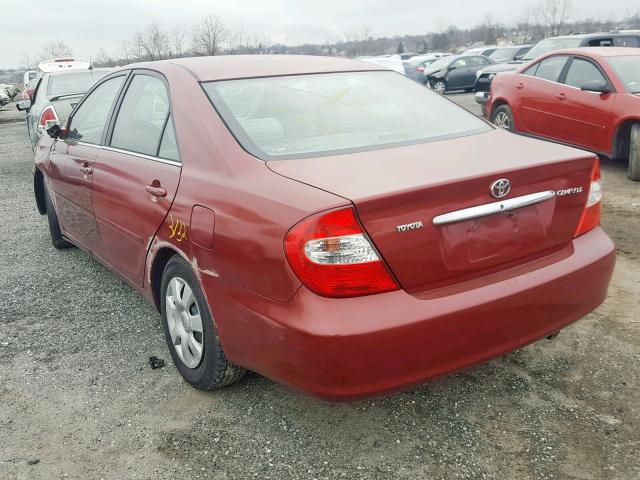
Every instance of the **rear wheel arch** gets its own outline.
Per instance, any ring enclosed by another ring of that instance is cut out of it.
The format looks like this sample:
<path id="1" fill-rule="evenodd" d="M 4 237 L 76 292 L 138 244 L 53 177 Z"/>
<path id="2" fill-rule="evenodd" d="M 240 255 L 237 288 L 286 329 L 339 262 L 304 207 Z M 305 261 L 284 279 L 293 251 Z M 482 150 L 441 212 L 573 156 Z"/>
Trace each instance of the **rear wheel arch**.
<path id="1" fill-rule="evenodd" d="M 628 159 L 630 152 L 630 145 L 631 129 L 634 124 L 640 124 L 640 118 L 636 119 L 628 119 L 619 124 L 615 131 L 616 132 L 613 138 L 612 145 L 612 158 L 617 159 Z"/>
<path id="2" fill-rule="evenodd" d="M 170 247 L 161 247 L 153 257 L 150 275 L 150 288 L 151 288 L 155 306 L 159 312 L 161 303 L 160 298 L 162 283 L 162 277 L 166 266 L 172 257 L 179 254 L 177 251 Z"/>
<path id="3" fill-rule="evenodd" d="M 39 169 L 36 169 L 34 175 L 34 193 L 37 207 L 38 211 L 41 215 L 45 215 L 47 213 L 45 197 L 45 192 L 44 177 L 42 173 Z"/>

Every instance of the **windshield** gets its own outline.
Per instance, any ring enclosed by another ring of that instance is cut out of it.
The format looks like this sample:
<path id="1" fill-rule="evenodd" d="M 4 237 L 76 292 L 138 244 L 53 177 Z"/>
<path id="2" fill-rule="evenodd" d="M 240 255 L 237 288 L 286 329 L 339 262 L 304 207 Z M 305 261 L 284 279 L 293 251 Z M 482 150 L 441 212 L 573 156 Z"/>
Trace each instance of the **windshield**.
<path id="1" fill-rule="evenodd" d="M 514 55 L 516 54 L 520 47 L 509 47 L 507 48 L 499 48 L 494 51 L 489 57 L 493 60 L 497 62 L 505 62 L 513 59 Z"/>
<path id="2" fill-rule="evenodd" d="M 526 55 L 522 60 L 531 60 L 552 51 L 562 49 L 579 47 L 582 40 L 579 38 L 548 38 L 550 39 L 542 40 L 535 45 Z"/>
<path id="3" fill-rule="evenodd" d="M 622 56 L 618 57 L 612 57 L 608 58 L 608 61 L 630 92 L 635 93 L 640 93 L 640 56 Z"/>
<path id="4" fill-rule="evenodd" d="M 231 131 L 243 147 L 253 155 L 264 160 L 275 159 L 301 158 L 379 149 L 388 147 L 412 144 L 488 131 L 492 128 L 477 117 L 437 94 L 394 72 L 346 72 L 322 74 L 288 76 L 222 81 L 204 83 L 203 88 Z"/>
<path id="5" fill-rule="evenodd" d="M 432 71 L 439 70 L 445 68 L 448 64 L 452 62 L 454 58 L 452 57 L 447 57 L 435 61 L 429 65 L 429 70 Z"/>
<path id="6" fill-rule="evenodd" d="M 47 90 L 47 96 L 52 97 L 70 94 L 85 93 L 98 80 L 110 72 L 107 71 L 82 71 L 80 72 L 71 72 L 60 75 L 52 75 L 49 79 Z"/>

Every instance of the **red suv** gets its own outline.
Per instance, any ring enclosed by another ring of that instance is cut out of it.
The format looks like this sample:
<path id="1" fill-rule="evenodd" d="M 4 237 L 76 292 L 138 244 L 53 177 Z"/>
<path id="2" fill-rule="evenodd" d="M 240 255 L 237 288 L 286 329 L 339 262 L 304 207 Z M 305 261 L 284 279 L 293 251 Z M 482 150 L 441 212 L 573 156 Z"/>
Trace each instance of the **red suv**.
<path id="1" fill-rule="evenodd" d="M 493 81 L 487 112 L 493 123 L 500 127 L 516 132 L 552 140 L 586 149 L 608 158 L 629 159 L 628 175 L 631 180 L 640 181 L 640 82 L 640 53 L 637 48 L 584 48 L 556 51 L 541 57 L 513 72 L 499 74 Z"/>

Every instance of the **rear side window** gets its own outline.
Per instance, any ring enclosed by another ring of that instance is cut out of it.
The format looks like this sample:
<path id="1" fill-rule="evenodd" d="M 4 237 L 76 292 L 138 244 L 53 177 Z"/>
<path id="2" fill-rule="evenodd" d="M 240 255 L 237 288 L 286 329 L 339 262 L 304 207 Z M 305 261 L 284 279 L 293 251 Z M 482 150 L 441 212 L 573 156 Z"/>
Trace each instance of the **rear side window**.
<path id="1" fill-rule="evenodd" d="M 143 74 L 136 74 L 129 85 L 117 115 L 110 144 L 112 147 L 152 156 L 156 156 L 169 110 L 169 99 L 164 83 L 158 78 Z"/>
<path id="2" fill-rule="evenodd" d="M 589 61 L 578 58 L 574 58 L 568 70 L 564 84 L 574 87 L 580 88 L 588 82 L 596 80 L 603 81 L 608 84 L 606 79 L 597 67 Z"/>
<path id="3" fill-rule="evenodd" d="M 85 99 L 73 116 L 71 122 L 68 138 L 92 144 L 99 144 L 101 141 L 106 122 L 116 97 L 124 81 L 125 76 L 119 76 L 106 81 L 93 90 Z"/>
<path id="4" fill-rule="evenodd" d="M 640 38 L 635 36 L 623 36 L 621 37 L 614 37 L 614 45 L 620 47 L 633 47 L 635 48 L 640 47 Z"/>
<path id="5" fill-rule="evenodd" d="M 162 138 L 158 154 L 159 157 L 162 158 L 175 161 L 180 161 L 180 159 L 176 140 L 174 128 L 171 116 L 169 116 L 167 120 L 166 126 Z"/>
<path id="6" fill-rule="evenodd" d="M 568 59 L 566 56 L 553 56 L 538 63 L 534 76 L 548 81 L 557 82 Z"/>
<path id="7" fill-rule="evenodd" d="M 60 74 L 62 75 L 51 75 L 47 87 L 47 96 L 52 97 L 64 95 L 77 94 L 85 93 L 97 81 L 108 73 L 108 71 L 94 71 L 88 71 Z"/>
<path id="8" fill-rule="evenodd" d="M 313 157 L 379 149 L 456 137 L 489 131 L 487 124 L 472 114 L 433 92 L 397 73 L 386 71 L 372 71 L 283 76 L 210 82 L 204 83 L 203 88 L 229 128 L 241 145 L 255 156 L 264 160 Z"/>

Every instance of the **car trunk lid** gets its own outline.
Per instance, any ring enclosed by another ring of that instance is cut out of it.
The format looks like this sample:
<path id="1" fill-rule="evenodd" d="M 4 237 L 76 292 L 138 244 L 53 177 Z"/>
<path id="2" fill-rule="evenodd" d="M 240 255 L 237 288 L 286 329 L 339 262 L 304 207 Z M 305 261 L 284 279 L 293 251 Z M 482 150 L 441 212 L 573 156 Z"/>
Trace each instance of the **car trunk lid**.
<path id="1" fill-rule="evenodd" d="M 276 173 L 338 195 L 352 202 L 365 229 L 401 286 L 410 293 L 417 293 L 458 283 L 517 266 L 566 248 L 571 242 L 587 198 L 594 156 L 582 151 L 546 142 L 537 141 L 496 130 L 489 133 L 411 146 L 311 159 L 268 161 L 268 167 Z M 512 188 L 503 200 L 511 200 L 535 194 L 547 194 L 546 198 L 516 208 L 454 221 L 434 222 L 437 217 L 481 207 L 501 201 L 491 195 L 490 186 L 498 179 L 508 179 Z"/>

